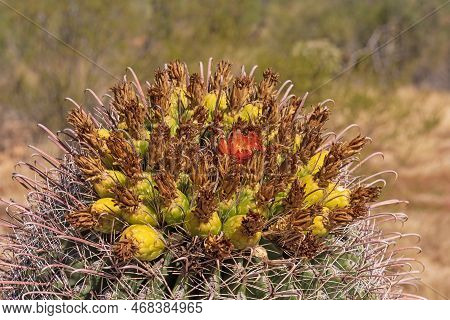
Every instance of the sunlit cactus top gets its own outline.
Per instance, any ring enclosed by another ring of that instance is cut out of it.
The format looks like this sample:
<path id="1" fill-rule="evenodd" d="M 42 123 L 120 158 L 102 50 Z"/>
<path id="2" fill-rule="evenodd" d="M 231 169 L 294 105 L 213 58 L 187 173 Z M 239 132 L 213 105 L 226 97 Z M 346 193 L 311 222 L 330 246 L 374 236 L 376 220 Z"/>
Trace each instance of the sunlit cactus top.
<path id="1" fill-rule="evenodd" d="M 37 165 L 28 165 L 38 176 L 36 182 L 22 176 L 15 176 L 29 191 L 29 205 L 21 206 L 11 203 L 10 212 L 15 220 L 8 225 L 15 232 L 2 244 L 10 267 L 5 272 L 4 291 L 11 298 L 154 298 L 219 299 L 339 299 L 368 299 L 404 297 L 400 284 L 406 282 L 403 264 L 408 264 L 388 246 L 396 237 L 386 240 L 374 225 L 377 215 L 370 210 L 396 201 L 374 204 L 380 194 L 380 181 L 350 175 L 360 164 L 359 154 L 368 139 L 360 135 L 345 141 L 342 134 L 327 133 L 325 126 L 330 115 L 329 100 L 314 106 L 306 106 L 304 97 L 289 94 L 292 88 L 289 81 L 279 84 L 279 75 L 269 68 L 256 80 L 254 67 L 248 74 L 244 68 L 235 76 L 230 63 L 221 60 L 213 71 L 210 60 L 206 73 L 201 63 L 199 73 L 189 73 L 185 64 L 175 60 L 156 71 L 154 80 L 142 87 L 131 69 L 132 81 L 126 79 L 112 87 L 108 103 L 93 95 L 98 104 L 93 115 L 77 104 L 67 117 L 72 129 L 64 130 L 61 138 L 49 133 L 51 138 L 64 152 L 61 161 L 38 150 L 40 156 L 54 168 L 45 172 Z"/>

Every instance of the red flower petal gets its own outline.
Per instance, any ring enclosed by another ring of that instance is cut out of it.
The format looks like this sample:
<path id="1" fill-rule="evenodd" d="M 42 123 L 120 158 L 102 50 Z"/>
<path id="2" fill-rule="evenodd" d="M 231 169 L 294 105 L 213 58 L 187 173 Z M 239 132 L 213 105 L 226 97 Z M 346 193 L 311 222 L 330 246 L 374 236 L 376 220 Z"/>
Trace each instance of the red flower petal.
<path id="1" fill-rule="evenodd" d="M 239 162 L 246 160 L 252 157 L 254 151 L 258 150 L 262 150 L 262 145 L 261 140 L 258 134 L 250 131 L 248 135 L 243 135 L 240 130 L 237 130 L 232 132 L 228 140 L 224 139 L 223 138 L 219 140 L 219 151 L 223 154 L 229 154 Z"/>
<path id="2" fill-rule="evenodd" d="M 222 137 L 219 141 L 218 147 L 220 152 L 223 154 L 229 154 L 228 142 L 223 138 Z"/>

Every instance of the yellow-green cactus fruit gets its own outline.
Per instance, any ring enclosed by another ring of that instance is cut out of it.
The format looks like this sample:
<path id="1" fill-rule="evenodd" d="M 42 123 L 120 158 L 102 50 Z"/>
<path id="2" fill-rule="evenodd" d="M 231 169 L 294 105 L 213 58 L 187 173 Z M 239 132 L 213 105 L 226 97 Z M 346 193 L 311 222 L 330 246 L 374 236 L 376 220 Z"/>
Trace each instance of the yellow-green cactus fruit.
<path id="1" fill-rule="evenodd" d="M 225 219 L 232 216 L 236 215 L 237 209 L 237 203 L 236 199 L 233 197 L 229 199 L 224 201 L 223 201 L 218 204 L 218 211 L 221 218 Z"/>
<path id="2" fill-rule="evenodd" d="M 220 110 L 222 111 L 227 109 L 227 102 L 225 94 L 221 94 L 220 98 L 218 103 L 217 100 L 218 98 L 216 93 L 209 93 L 205 95 L 203 102 L 204 107 L 208 110 L 209 114 L 208 119 L 210 121 L 212 117 L 212 114 L 216 108 L 216 104 Z"/>
<path id="3" fill-rule="evenodd" d="M 237 215 L 230 218 L 224 223 L 223 227 L 223 231 L 225 235 L 232 243 L 235 248 L 240 250 L 257 245 L 259 243 L 261 236 L 261 231 L 254 232 L 253 234 L 248 234 L 243 227 L 243 222 L 246 217 L 245 215 Z"/>
<path id="4" fill-rule="evenodd" d="M 133 186 L 133 190 L 138 196 L 141 201 L 148 205 L 153 203 L 154 199 L 158 196 L 158 192 L 155 187 L 156 186 L 154 181 L 150 173 L 146 172 L 144 172 L 141 179 L 137 181 L 135 185 Z"/>
<path id="5" fill-rule="evenodd" d="M 123 210 L 122 216 L 124 220 L 131 224 L 147 224 L 155 227 L 158 225 L 157 216 L 155 210 L 150 207 L 143 204 L 139 204 L 138 208 L 131 208 L 127 210 Z"/>
<path id="6" fill-rule="evenodd" d="M 317 173 L 323 166 L 325 158 L 328 154 L 329 152 L 326 150 L 322 150 L 314 155 L 308 162 L 307 167 L 308 172 L 313 175 Z"/>
<path id="7" fill-rule="evenodd" d="M 275 129 L 271 131 L 270 132 L 267 137 L 267 143 L 273 141 L 277 135 L 278 133 L 278 128 Z"/>
<path id="8" fill-rule="evenodd" d="M 104 139 L 105 140 L 109 138 L 110 137 L 110 133 L 109 130 L 108 130 L 104 128 L 99 128 L 101 129 L 97 129 L 97 134 L 100 139 Z"/>
<path id="9" fill-rule="evenodd" d="M 165 222 L 169 225 L 171 225 L 183 222 L 186 215 L 189 210 L 190 205 L 188 199 L 184 193 L 177 189 L 177 195 L 175 199 L 171 203 L 169 207 L 163 209 L 163 215 Z"/>
<path id="10" fill-rule="evenodd" d="M 213 212 L 207 221 L 203 221 L 199 219 L 193 210 L 187 212 L 185 220 L 185 229 L 193 236 L 199 236 L 204 237 L 210 235 L 217 235 L 221 231 L 222 225 L 221 221 L 217 212 Z"/>
<path id="11" fill-rule="evenodd" d="M 238 113 L 235 120 L 240 119 L 246 122 L 252 122 L 256 120 L 259 116 L 261 111 L 259 106 L 258 105 L 250 104 L 246 104 Z"/>
<path id="12" fill-rule="evenodd" d="M 284 207 L 283 205 L 283 201 L 287 196 L 288 193 L 286 191 L 282 191 L 275 194 L 274 200 L 271 205 L 269 211 L 268 216 L 274 216 L 278 214 L 283 211 Z"/>
<path id="13" fill-rule="evenodd" d="M 249 188 L 245 188 L 231 198 L 225 201 L 220 202 L 218 206 L 218 210 L 222 218 L 226 219 L 236 215 L 245 215 L 251 210 L 256 210 L 256 203 L 254 197 L 255 191 Z"/>
<path id="14" fill-rule="evenodd" d="M 304 203 L 305 207 L 309 207 L 323 200 L 324 192 L 318 185 L 315 181 L 313 176 L 311 175 L 307 175 L 300 178 L 300 180 L 304 186 L 305 196 Z"/>
<path id="15" fill-rule="evenodd" d="M 293 151 L 295 153 L 299 150 L 302 140 L 302 136 L 300 134 L 296 134 L 294 138 Z"/>
<path id="16" fill-rule="evenodd" d="M 167 124 L 170 129 L 171 136 L 175 136 L 177 130 L 179 126 L 178 119 L 183 116 L 183 112 L 185 112 L 188 105 L 188 100 L 185 89 L 180 87 L 175 87 L 170 97 L 168 114 L 164 118 L 165 123 Z"/>
<path id="17" fill-rule="evenodd" d="M 188 106 L 188 100 L 187 96 L 186 91 L 185 89 L 180 87 L 175 87 L 170 97 L 170 110 L 169 110 L 172 116 L 174 116 L 178 115 L 178 109 L 180 103 L 184 109 Z"/>
<path id="18" fill-rule="evenodd" d="M 170 134 L 171 136 L 175 136 L 177 131 L 179 127 L 177 120 L 172 116 L 168 115 L 164 117 L 164 121 L 167 126 L 168 126 L 170 130 Z"/>
<path id="19" fill-rule="evenodd" d="M 325 159 L 329 152 L 326 150 L 322 150 L 311 157 L 307 164 L 304 166 L 299 167 L 298 172 L 297 170 L 297 175 L 299 178 L 303 178 L 305 176 L 311 175 L 315 175 L 323 166 Z M 299 147 L 301 143 L 301 137 L 299 136 L 300 137 L 300 141 L 298 145 Z M 294 141 L 294 151 L 295 149 L 296 144 Z"/>
<path id="20" fill-rule="evenodd" d="M 161 255 L 165 248 L 165 246 L 162 235 L 152 227 L 147 225 L 137 224 L 128 227 L 123 231 L 119 242 L 116 247 L 116 251 L 121 258 L 135 258 L 142 261 L 150 261 L 155 259 Z"/>
<path id="21" fill-rule="evenodd" d="M 281 154 L 277 154 L 276 161 L 277 165 L 279 166 L 285 161 L 285 157 Z"/>
<path id="22" fill-rule="evenodd" d="M 102 154 L 102 159 L 101 159 L 104 165 L 109 168 L 112 168 L 113 164 L 113 159 L 108 148 L 107 147 L 105 142 L 101 148 Z M 106 140 L 110 137 L 110 133 L 109 129 L 101 128 L 96 131 L 98 138 L 99 138 L 104 141 Z"/>
<path id="23" fill-rule="evenodd" d="M 94 189 L 100 198 L 114 197 L 114 193 L 110 190 L 118 184 L 121 185 L 125 185 L 127 180 L 125 175 L 119 171 L 113 170 L 106 170 L 102 176 L 98 177 L 98 181 L 93 184 Z"/>
<path id="24" fill-rule="evenodd" d="M 148 152 L 149 144 L 148 140 L 150 139 L 150 131 L 146 129 L 142 129 L 141 134 L 140 133 L 141 139 L 133 139 L 133 144 L 136 151 L 139 155 L 140 157 L 144 157 L 147 153 Z"/>
<path id="25" fill-rule="evenodd" d="M 235 117 L 231 114 L 227 113 L 225 113 L 223 117 L 223 123 L 226 128 L 231 128 L 235 121 Z"/>
<path id="26" fill-rule="evenodd" d="M 133 140 L 133 144 L 137 153 L 138 153 L 140 157 L 144 157 L 148 151 L 149 146 L 149 142 L 145 140 Z"/>
<path id="27" fill-rule="evenodd" d="M 241 215 L 246 215 L 250 210 L 254 210 L 256 206 L 254 195 L 255 195 L 255 191 L 249 188 L 244 188 L 239 194 L 239 201 L 238 201 L 236 214 Z"/>
<path id="28" fill-rule="evenodd" d="M 128 130 L 128 127 L 125 121 L 121 121 L 123 122 L 118 123 L 117 128 L 120 130 L 126 130 L 124 131 Z"/>
<path id="29" fill-rule="evenodd" d="M 324 201 L 324 205 L 328 208 L 330 209 L 347 207 L 350 203 L 350 190 L 340 186 L 334 183 L 330 183 L 327 188 L 326 193 L 327 191 L 327 195 Z"/>
<path id="30" fill-rule="evenodd" d="M 119 220 L 122 215 L 122 210 L 113 198 L 103 198 L 98 200 L 91 206 L 90 211 L 97 221 L 96 225 L 92 228 L 95 230 L 104 233 L 110 233 L 115 232 L 119 230 L 123 227 L 123 223 Z"/>
<path id="31" fill-rule="evenodd" d="M 320 215 L 313 218 L 313 222 L 311 226 L 310 225 L 310 229 L 313 235 L 315 235 L 321 237 L 326 235 L 328 231 L 325 227 L 324 224 L 324 217 Z"/>

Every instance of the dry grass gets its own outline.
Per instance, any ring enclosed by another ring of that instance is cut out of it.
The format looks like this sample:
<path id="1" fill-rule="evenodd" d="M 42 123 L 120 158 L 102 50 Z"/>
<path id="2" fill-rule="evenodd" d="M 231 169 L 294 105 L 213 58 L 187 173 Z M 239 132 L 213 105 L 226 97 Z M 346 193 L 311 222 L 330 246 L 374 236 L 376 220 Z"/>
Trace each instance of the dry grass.
<path id="1" fill-rule="evenodd" d="M 382 151 L 385 155 L 384 161 L 374 161 L 366 169 L 370 172 L 383 170 L 388 168 L 396 170 L 400 177 L 393 183 L 392 178 L 384 196 L 386 198 L 394 198 L 407 199 L 410 203 L 406 209 L 409 216 L 408 222 L 402 226 L 398 225 L 397 231 L 405 233 L 418 233 L 422 237 L 420 245 L 424 251 L 419 255 L 419 260 L 425 265 L 425 269 L 421 277 L 423 281 L 417 293 L 430 299 L 450 299 L 450 282 L 446 280 L 450 277 L 450 240 L 448 236 L 450 229 L 450 93 L 415 89 L 410 87 L 400 89 L 391 102 L 391 108 L 396 108 L 395 112 L 402 113 L 402 108 L 408 108 L 410 112 L 398 118 L 392 118 L 393 110 L 387 108 L 376 115 L 370 114 L 362 114 L 356 121 L 364 130 L 368 129 L 373 140 L 372 151 Z"/>
<path id="2" fill-rule="evenodd" d="M 420 289 L 421 293 L 428 298 L 437 299 L 450 298 L 450 282 L 447 280 L 450 276 L 450 239 L 448 235 L 450 231 L 450 102 L 450 94 L 429 93 L 428 95 L 416 96 L 422 104 L 421 108 L 437 109 L 441 114 L 441 120 L 436 129 L 408 141 L 412 146 L 402 148 L 404 163 L 398 163 L 400 178 L 395 189 L 390 192 L 410 200 L 411 204 L 408 211 L 410 218 L 403 230 L 407 232 L 421 233 L 422 238 L 421 246 L 423 250 L 421 260 L 426 267 L 423 276 L 423 285 Z M 419 108 L 418 117 L 422 113 Z"/>
<path id="3" fill-rule="evenodd" d="M 29 125 L 24 123 L 14 114 L 0 108 L 0 123 L 2 123 L 0 130 L 0 198 L 7 199 L 13 198 L 16 199 L 23 199 L 21 188 L 19 184 L 13 182 L 11 174 L 14 170 L 15 164 L 20 161 L 26 159 L 29 153 L 26 147 L 31 140 L 33 131 Z M 4 214 L 4 207 L 0 202 L 0 214 Z"/>
<path id="4" fill-rule="evenodd" d="M 450 284 L 447 280 L 450 276 L 450 238 L 448 234 L 450 230 L 450 134 L 450 93 L 429 91 L 408 87 L 398 90 L 397 94 L 388 100 L 379 101 L 390 107 L 376 109 L 376 113 L 364 112 L 351 120 L 361 125 L 363 132 L 375 139 L 371 150 L 385 152 L 385 161 L 373 161 L 366 169 L 370 172 L 391 168 L 399 172 L 399 179 L 386 190 L 384 198 L 392 197 L 410 200 L 410 204 L 407 210 L 410 219 L 404 226 L 399 225 L 397 230 L 406 233 L 419 233 L 422 237 L 421 246 L 423 250 L 419 258 L 426 267 L 422 276 L 423 282 L 417 293 L 431 299 L 450 298 Z M 24 196 L 20 187 L 9 178 L 16 162 L 29 158 L 30 152 L 23 148 L 30 142 L 35 130 L 30 130 L 30 125 L 21 123 L 18 119 L 11 117 L 2 121 L 0 148 L 0 197 L 22 200 Z M 348 123 L 350 117 L 346 114 L 337 122 Z M 43 149 L 50 150 L 48 143 L 44 143 Z M 335 99 L 337 101 L 345 101 L 345 97 Z"/>

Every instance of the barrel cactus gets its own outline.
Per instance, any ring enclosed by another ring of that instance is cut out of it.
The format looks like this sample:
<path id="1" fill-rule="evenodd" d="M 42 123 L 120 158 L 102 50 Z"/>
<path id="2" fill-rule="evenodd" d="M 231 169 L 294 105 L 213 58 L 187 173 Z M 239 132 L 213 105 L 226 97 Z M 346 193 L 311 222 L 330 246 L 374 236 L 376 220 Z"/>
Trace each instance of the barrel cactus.
<path id="1" fill-rule="evenodd" d="M 234 76 L 230 62 L 220 61 L 214 71 L 210 59 L 206 71 L 200 62 L 200 72 L 189 74 L 187 65 L 176 60 L 155 71 L 154 81 L 142 87 L 133 71 L 129 69 L 130 80 L 125 77 L 102 99 L 89 90 L 97 106 L 88 109 L 69 99 L 74 105 L 67 118 L 70 128 L 54 134 L 42 126 L 50 138 L 61 150 L 61 156 L 52 156 L 35 147 L 36 161 L 20 164 L 32 171 L 30 176 L 17 173 L 12 176 L 27 189 L 27 205 L 7 200 L 9 217 L 3 224 L 11 231 L 2 236 L 0 282 L 3 297 L 11 299 L 373 299 L 403 298 L 409 296 L 402 288 L 415 280 L 415 271 L 411 267 L 413 259 L 403 254 L 406 250 L 395 245 L 402 234 L 384 234 L 378 226 L 378 220 L 405 220 L 405 214 L 380 212 L 376 208 L 399 203 L 396 199 L 376 203 L 385 181 L 378 177 L 386 171 L 369 177 L 353 174 L 368 158 L 360 159 L 360 152 L 369 139 L 360 135 L 348 140 L 343 138 L 352 126 L 338 134 L 327 132 L 325 126 L 330 114 L 331 99 L 310 107 L 305 106 L 306 96 L 298 97 L 291 93 L 290 80 L 279 86 L 279 76 L 270 69 L 264 71 L 260 80 L 255 80 L 255 67 L 246 72 L 244 67 Z"/>

